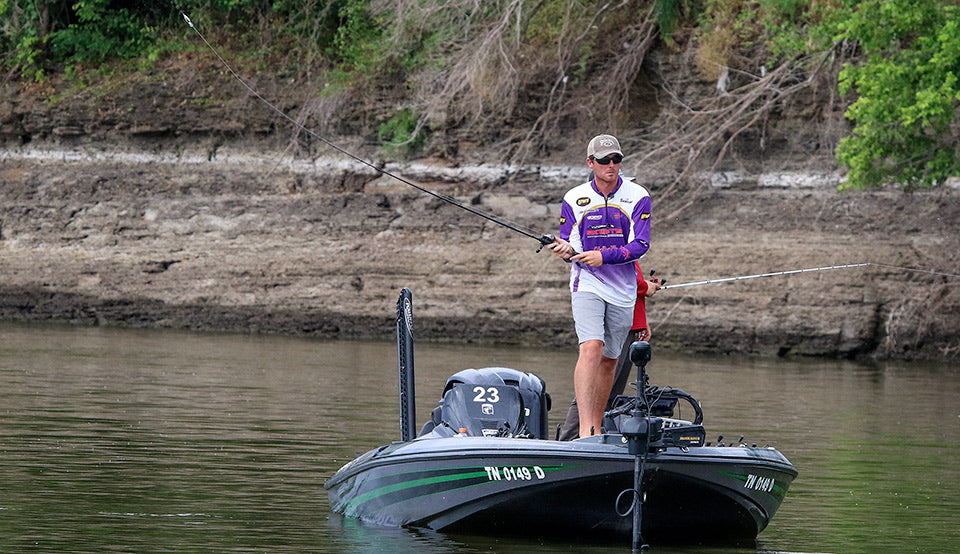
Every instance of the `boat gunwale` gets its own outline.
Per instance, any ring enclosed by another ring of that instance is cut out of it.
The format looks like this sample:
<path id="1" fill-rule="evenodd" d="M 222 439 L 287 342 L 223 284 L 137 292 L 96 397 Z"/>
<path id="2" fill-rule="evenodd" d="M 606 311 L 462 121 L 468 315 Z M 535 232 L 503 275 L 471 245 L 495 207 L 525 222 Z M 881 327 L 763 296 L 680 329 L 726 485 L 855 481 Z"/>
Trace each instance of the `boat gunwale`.
<path id="1" fill-rule="evenodd" d="M 430 461 L 453 460 L 463 461 L 466 456 L 515 457 L 553 456 L 590 461 L 634 462 L 635 456 L 626 452 L 626 446 L 594 441 L 555 441 L 540 439 L 524 439 L 477 437 L 445 437 L 427 441 L 465 441 L 455 450 L 448 448 L 400 452 L 406 447 L 424 441 L 395 442 L 367 452 L 339 469 L 323 486 L 328 489 L 360 472 L 392 465 L 408 463 L 417 458 Z M 800 474 L 783 454 L 771 447 L 727 446 L 688 447 L 685 452 L 681 447 L 669 447 L 664 450 L 649 453 L 646 459 L 648 464 L 690 464 L 697 463 L 748 464 L 773 471 L 789 474 L 792 481 Z M 747 455 L 744 451 L 776 452 L 780 459 Z M 494 446 L 490 441 L 502 441 L 512 445 L 532 445 L 526 448 L 507 448 Z M 587 448 L 572 448 L 566 445 L 598 446 L 606 447 L 606 451 Z M 567 446 L 546 450 L 542 447 L 545 443 L 554 446 Z M 713 455 L 695 451 L 695 449 L 709 449 Z M 358 464 L 353 464 L 374 451 L 378 451 Z M 394 447 L 388 452 L 383 452 L 390 447 Z M 483 441 L 481 446 L 476 445 L 479 441 Z"/>

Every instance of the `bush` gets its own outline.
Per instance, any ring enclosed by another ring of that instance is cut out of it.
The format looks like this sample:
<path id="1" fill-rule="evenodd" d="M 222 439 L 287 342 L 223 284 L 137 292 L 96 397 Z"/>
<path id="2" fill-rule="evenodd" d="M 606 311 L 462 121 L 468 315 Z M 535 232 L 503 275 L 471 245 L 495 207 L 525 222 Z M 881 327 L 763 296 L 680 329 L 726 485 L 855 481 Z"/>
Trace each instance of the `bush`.
<path id="1" fill-rule="evenodd" d="M 132 58 L 145 54 L 153 39 L 153 30 L 145 25 L 137 14 L 125 8 L 111 9 L 109 0 L 81 0 L 72 5 L 78 22 L 69 24 L 66 28 L 55 31 L 50 35 L 51 52 L 54 60 L 71 64 L 76 63 L 98 65 L 111 57 Z"/>
<path id="2" fill-rule="evenodd" d="M 379 126 L 378 136 L 387 150 L 397 153 L 405 158 L 420 151 L 425 141 L 425 133 L 419 126 L 419 117 L 411 109 L 401 109 L 394 114 L 391 119 Z"/>
<path id="3" fill-rule="evenodd" d="M 957 8 L 944 1 L 876 0 L 862 2 L 849 20 L 841 24 L 841 39 L 855 41 L 861 47 L 866 60 L 848 65 L 840 75 L 840 92 L 845 93 L 856 91 L 858 96 L 845 115 L 855 123 L 852 134 L 841 141 L 837 150 L 838 159 L 849 168 L 847 187 L 879 186 L 894 181 L 907 188 L 936 185 L 960 171 L 960 148 L 955 124 L 957 106 L 960 99 L 960 24 L 957 20 Z"/>

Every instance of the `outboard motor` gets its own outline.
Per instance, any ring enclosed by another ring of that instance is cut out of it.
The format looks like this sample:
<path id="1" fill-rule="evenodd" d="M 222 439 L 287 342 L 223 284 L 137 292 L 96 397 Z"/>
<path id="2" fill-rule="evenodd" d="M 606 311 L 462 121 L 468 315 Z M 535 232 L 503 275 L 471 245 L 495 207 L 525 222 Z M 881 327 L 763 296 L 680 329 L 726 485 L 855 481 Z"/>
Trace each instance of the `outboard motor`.
<path id="1" fill-rule="evenodd" d="M 547 413 L 550 408 L 550 396 L 545 392 L 543 381 L 534 375 L 509 368 L 496 367 L 462 370 L 448 379 L 438 407 L 433 410 L 431 420 L 424 425 L 418 436 L 451 436 L 457 434 L 469 436 L 512 436 L 544 439 L 547 433 Z"/>
<path id="2" fill-rule="evenodd" d="M 442 403 L 440 417 L 441 422 L 465 436 L 510 436 L 526 434 L 523 399 L 516 388 L 505 385 L 481 385 L 475 386 L 461 383 L 457 383 L 445 394 Z"/>

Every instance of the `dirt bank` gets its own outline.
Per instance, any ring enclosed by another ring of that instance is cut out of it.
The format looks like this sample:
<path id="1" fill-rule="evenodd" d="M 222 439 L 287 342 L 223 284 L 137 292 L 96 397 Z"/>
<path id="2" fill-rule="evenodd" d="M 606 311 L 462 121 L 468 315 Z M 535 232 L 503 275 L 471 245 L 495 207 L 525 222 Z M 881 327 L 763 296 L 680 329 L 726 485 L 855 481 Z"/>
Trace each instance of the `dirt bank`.
<path id="1" fill-rule="evenodd" d="M 275 159 L 223 152 L 215 158 L 138 156 L 8 149 L 2 161 L 0 196 L 0 318 L 11 320 L 64 320 L 77 323 L 307 334 L 328 337 L 389 337 L 397 290 L 406 285 L 415 292 L 418 333 L 423 338 L 558 345 L 572 344 L 565 265 L 545 253 L 535 254 L 536 242 L 367 171 L 328 158 L 276 164 Z M 711 188 L 675 221 L 655 221 L 654 246 L 644 263 L 675 283 L 770 271 L 866 261 L 943 270 L 958 267 L 960 206 L 954 188 L 909 195 L 893 192 L 838 194 L 829 175 L 816 179 L 768 175 L 769 185 L 756 177 L 733 176 Z M 955 357 L 958 349 L 956 279 L 871 266 L 663 291 L 649 304 L 657 344 L 686 349 L 769 354 Z M 421 164 L 396 168 L 417 181 L 537 231 L 553 231 L 561 192 L 584 175 L 579 168 L 446 168 Z"/>
<path id="2" fill-rule="evenodd" d="M 536 255 L 536 242 L 434 199 L 320 147 L 292 156 L 285 154 L 286 134 L 245 99 L 217 103 L 205 110 L 188 101 L 193 85 L 175 82 L 159 87 L 127 88 L 106 100 L 79 95 L 74 101 L 51 103 L 6 86 L 0 104 L 0 317 L 6 320 L 304 334 L 325 337 L 390 337 L 398 289 L 405 286 L 414 290 L 418 337 L 426 339 L 512 343 L 574 347 L 564 264 L 545 252 Z M 830 265 L 871 262 L 960 273 L 960 190 L 950 187 L 906 195 L 896 190 L 837 194 L 838 174 L 825 162 L 822 172 L 777 172 L 770 163 L 764 171 L 715 173 L 691 206 L 672 219 L 657 218 L 658 181 L 626 163 L 624 169 L 648 184 L 654 199 L 653 246 L 643 264 L 674 283 Z M 871 266 L 663 291 L 648 304 L 657 346 L 689 350 L 763 354 L 955 359 L 960 355 L 960 295 L 956 278 Z M 587 177 L 583 167 L 559 165 L 546 159 L 520 167 L 498 166 L 496 152 L 479 152 L 456 165 L 434 159 L 390 167 L 406 177 L 536 232 L 555 232 L 561 193 Z M 367 156 L 376 155 L 363 141 L 345 137 L 343 145 Z"/>

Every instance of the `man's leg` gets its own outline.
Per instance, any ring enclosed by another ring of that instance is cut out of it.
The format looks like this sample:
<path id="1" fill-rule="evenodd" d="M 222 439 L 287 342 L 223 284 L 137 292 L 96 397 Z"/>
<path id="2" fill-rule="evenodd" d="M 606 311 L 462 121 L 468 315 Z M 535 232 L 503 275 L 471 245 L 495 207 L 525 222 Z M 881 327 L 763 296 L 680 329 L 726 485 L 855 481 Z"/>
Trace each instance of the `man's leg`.
<path id="1" fill-rule="evenodd" d="M 610 409 L 616 397 L 624 392 L 626 384 L 632 372 L 632 364 L 629 358 L 629 348 L 637 339 L 637 331 L 631 331 L 627 337 L 621 355 L 616 364 L 614 381 L 605 407 L 605 411 Z M 579 431 L 579 411 L 575 397 L 570 405 L 560 430 L 558 439 L 562 441 L 569 441 L 577 438 Z"/>
<path id="2" fill-rule="evenodd" d="M 597 340 L 589 340 L 580 344 L 580 351 L 574 377 L 574 384 L 580 419 L 580 436 L 584 437 L 600 432 L 602 417 L 605 405 L 613 384 L 615 366 L 618 359 L 603 356 L 603 341 Z"/>

